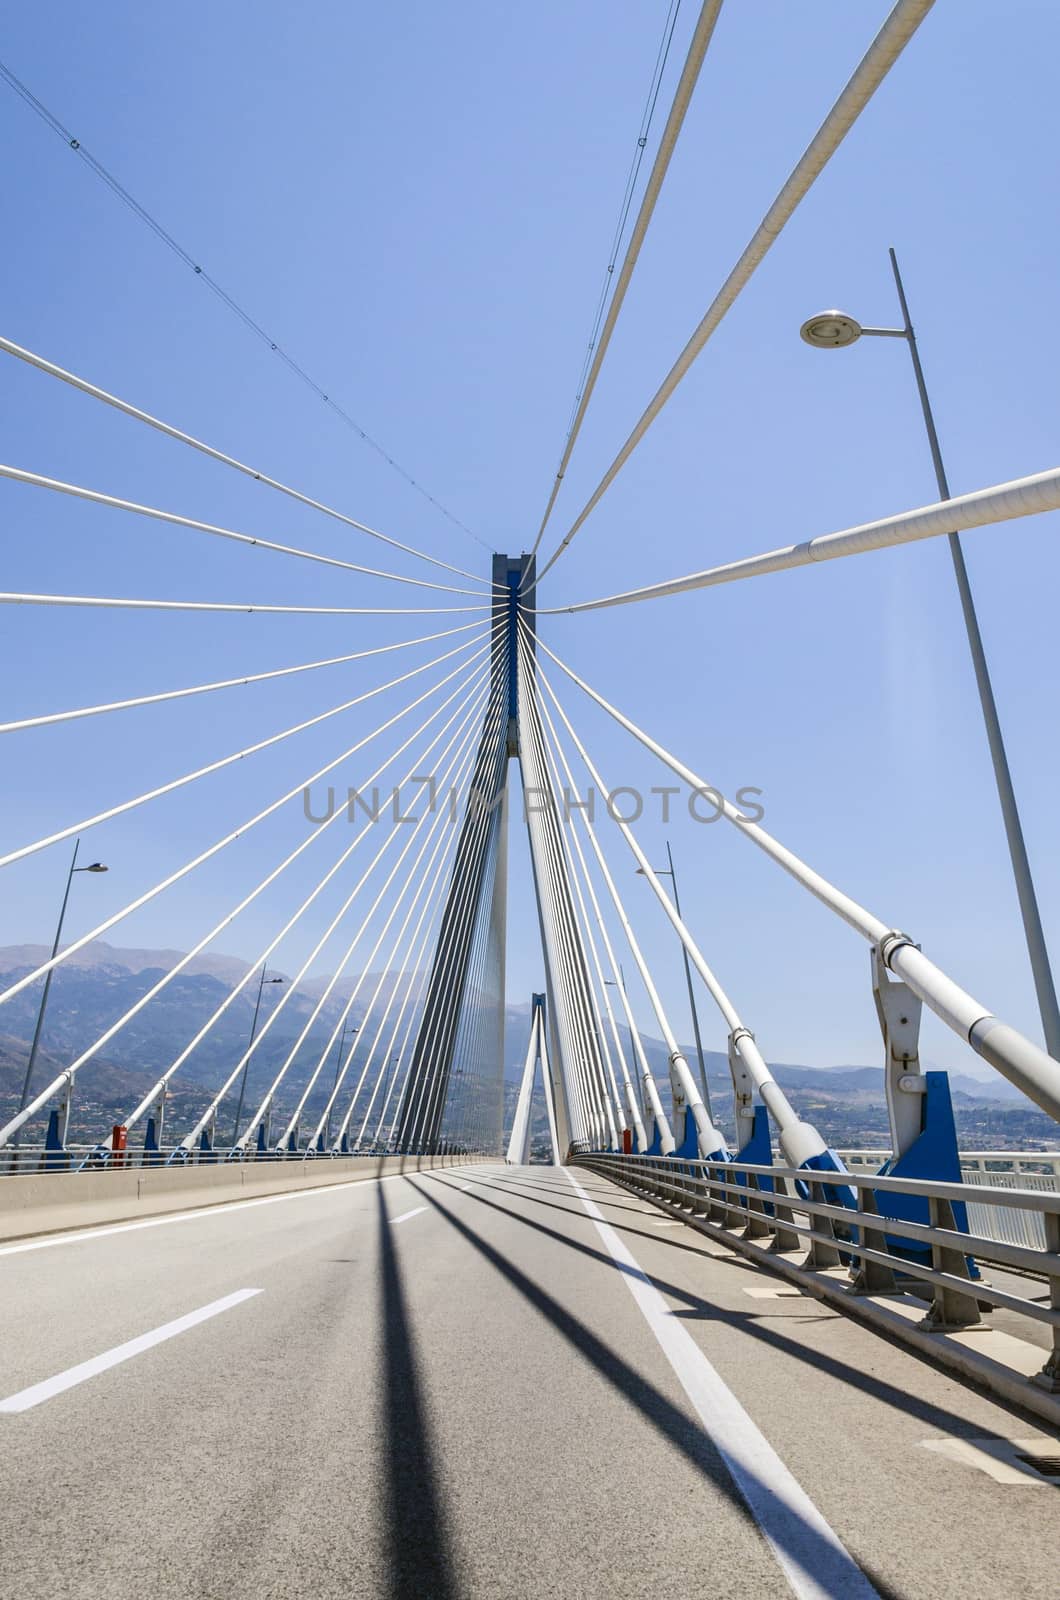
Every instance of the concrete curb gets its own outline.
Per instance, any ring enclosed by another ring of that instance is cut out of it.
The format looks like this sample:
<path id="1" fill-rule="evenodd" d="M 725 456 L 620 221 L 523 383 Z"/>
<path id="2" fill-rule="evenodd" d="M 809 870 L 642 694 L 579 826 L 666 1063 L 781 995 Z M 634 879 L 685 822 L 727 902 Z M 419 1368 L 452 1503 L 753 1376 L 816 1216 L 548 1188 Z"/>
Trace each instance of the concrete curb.
<path id="1" fill-rule="evenodd" d="M 217 1206 L 241 1200 L 442 1167 L 471 1164 L 467 1156 L 398 1156 L 382 1158 L 356 1157 L 301 1161 L 226 1163 L 172 1167 L 125 1168 L 100 1172 L 29 1174 L 0 1177 L 0 1240 L 6 1241 L 199 1208 Z"/>

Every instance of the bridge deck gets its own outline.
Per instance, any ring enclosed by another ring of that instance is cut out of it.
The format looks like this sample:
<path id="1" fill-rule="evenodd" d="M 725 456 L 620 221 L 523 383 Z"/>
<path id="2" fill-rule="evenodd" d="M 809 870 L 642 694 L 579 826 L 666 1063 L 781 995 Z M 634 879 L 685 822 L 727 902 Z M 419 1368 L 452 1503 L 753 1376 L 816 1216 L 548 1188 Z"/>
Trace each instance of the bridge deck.
<path id="1" fill-rule="evenodd" d="M 945 1597 L 1004 1591 L 1034 1599 L 1056 1593 L 1042 1521 L 1054 1508 L 1049 1479 L 1026 1475 L 1008 1483 L 925 1442 L 1016 1438 L 1049 1443 L 1042 1431 L 813 1300 L 785 1292 L 769 1277 L 594 1175 L 577 1179 L 614 1233 L 600 1230 L 565 1171 L 479 1166 L 332 1189 L 0 1250 L 0 1401 L 243 1289 L 262 1291 L 118 1364 L 1 1417 L 0 1594 L 29 1599 L 141 1592 L 160 1597 L 489 1597 L 701 1595 Z M 753 1486 L 753 1516 L 694 1407 L 697 1402 Z M 624 1245 L 656 1287 L 673 1316 L 612 1257 Z M 845 1570 L 833 1533 L 866 1576 Z M 813 1502 L 809 1515 L 784 1469 Z M 833 1575 L 815 1586 L 805 1569 Z"/>

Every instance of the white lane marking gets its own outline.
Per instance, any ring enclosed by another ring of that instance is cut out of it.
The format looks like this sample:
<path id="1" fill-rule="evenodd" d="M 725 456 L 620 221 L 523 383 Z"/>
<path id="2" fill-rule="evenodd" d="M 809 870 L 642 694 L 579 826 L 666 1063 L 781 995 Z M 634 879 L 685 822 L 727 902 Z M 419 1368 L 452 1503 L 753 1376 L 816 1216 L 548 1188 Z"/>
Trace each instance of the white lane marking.
<path id="1" fill-rule="evenodd" d="M 395 1217 L 389 1219 L 391 1226 L 396 1225 L 409 1219 L 427 1210 L 427 1206 L 419 1206 L 407 1212 Z"/>
<path id="2" fill-rule="evenodd" d="M 229 1214 L 238 1210 L 313 1197 L 352 1187 L 360 1187 L 406 1178 L 410 1174 L 396 1173 L 379 1178 L 355 1179 L 279 1194 L 238 1201 L 220 1202 L 214 1205 L 148 1219 L 104 1225 L 95 1228 L 77 1229 L 24 1242 L 0 1246 L 0 1257 L 95 1239 L 121 1233 L 187 1222 L 201 1218 Z"/>
<path id="3" fill-rule="evenodd" d="M 879 1600 L 879 1596 L 798 1482 L 718 1373 L 670 1309 L 624 1243 L 604 1219 L 603 1214 L 568 1170 L 567 1175 L 639 1308 L 771 1548 L 794 1593 L 802 1600 Z"/>
<path id="4" fill-rule="evenodd" d="M 1007 1485 L 1055 1487 L 1055 1481 L 1049 1477 L 1043 1477 L 1034 1467 L 1019 1460 L 1020 1455 L 1047 1456 L 1051 1453 L 1049 1441 L 1037 1439 L 971 1439 L 944 1438 L 920 1441 L 922 1447 L 983 1472 L 999 1483 Z"/>
<path id="5" fill-rule="evenodd" d="M 802 1290 L 796 1286 L 783 1286 L 779 1287 L 769 1286 L 742 1286 L 744 1293 L 753 1298 L 764 1299 L 784 1297 L 802 1297 Z"/>
<path id="6" fill-rule="evenodd" d="M 459 1190 L 464 1191 L 470 1190 L 473 1186 L 470 1184 L 461 1184 L 457 1186 Z"/>
<path id="7" fill-rule="evenodd" d="M 260 1289 L 246 1288 L 226 1296 L 47 1379 L 22 1390 L 0 1401 L 0 1413 L 21 1413 L 123 1362 L 208 1320 L 261 1293 Z"/>

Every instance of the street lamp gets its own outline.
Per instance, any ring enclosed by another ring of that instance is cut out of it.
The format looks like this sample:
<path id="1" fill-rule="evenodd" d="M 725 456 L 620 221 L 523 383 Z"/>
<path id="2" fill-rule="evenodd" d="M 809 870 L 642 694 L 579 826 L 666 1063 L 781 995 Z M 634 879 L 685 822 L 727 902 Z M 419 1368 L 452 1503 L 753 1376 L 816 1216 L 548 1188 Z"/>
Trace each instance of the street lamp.
<path id="1" fill-rule="evenodd" d="M 688 953 L 683 941 L 681 941 L 682 952 L 700 1074 L 704 1102 L 708 1115 L 713 1120 L 708 1082 L 691 970 Z M 668 869 L 654 869 L 657 876 L 669 876 L 672 881 L 674 904 L 677 915 L 681 918 L 681 911 L 678 889 L 671 848 L 667 839 L 666 843 L 669 865 Z M 636 868 L 638 875 L 646 875 L 643 868 Z"/>
<path id="2" fill-rule="evenodd" d="M 20 1098 L 19 1113 L 24 1109 L 28 1101 L 54 971 L 54 967 L 50 967 L 46 976 Z M 84 872 L 96 874 L 108 872 L 108 866 L 98 860 L 85 867 L 76 867 L 80 839 L 76 838 L 75 844 L 59 914 L 50 960 L 54 961 L 58 951 L 73 877 L 77 873 Z M 13 1133 L 12 1144 L 17 1146 L 21 1132 L 21 1127 Z"/>
<path id="3" fill-rule="evenodd" d="M 959 532 L 947 535 L 983 715 L 1047 1050 L 1055 1058 L 1060 1060 L 1060 1012 L 1027 851 Z M 951 496 L 915 335 L 894 248 L 889 251 L 903 322 L 900 328 L 865 327 L 841 310 L 824 311 L 806 321 L 799 330 L 804 341 L 815 348 L 846 348 L 865 335 L 904 339 L 909 349 L 940 497 L 947 501 Z"/>
<path id="4" fill-rule="evenodd" d="M 623 995 L 623 1008 L 626 1013 L 626 1024 L 632 1043 L 632 1019 L 628 999 L 628 994 L 623 965 L 619 962 L 618 967 L 620 980 L 604 978 L 604 986 L 620 987 Z M 643 1082 L 641 1076 L 640 1064 L 635 1058 L 636 1079 L 642 1116 L 648 1117 L 648 1109 Z"/>
<path id="5" fill-rule="evenodd" d="M 285 981 L 283 977 L 266 978 L 267 963 L 262 968 L 247 1049 L 247 1057 L 244 1062 L 233 1132 L 232 1143 L 234 1148 L 239 1136 L 239 1128 L 242 1116 L 249 1064 L 249 1054 L 255 1038 L 263 989 L 267 981 L 270 985 L 281 984 Z"/>
<path id="6" fill-rule="evenodd" d="M 330 1132 L 330 1124 L 334 1100 L 338 1085 L 348 1021 L 348 1018 L 343 1021 L 342 1032 L 336 1059 L 335 1076 L 324 1128 L 323 1141 L 325 1147 L 328 1143 Z M 350 1032 L 355 1033 L 359 1032 L 359 1027 L 354 1027 Z"/>

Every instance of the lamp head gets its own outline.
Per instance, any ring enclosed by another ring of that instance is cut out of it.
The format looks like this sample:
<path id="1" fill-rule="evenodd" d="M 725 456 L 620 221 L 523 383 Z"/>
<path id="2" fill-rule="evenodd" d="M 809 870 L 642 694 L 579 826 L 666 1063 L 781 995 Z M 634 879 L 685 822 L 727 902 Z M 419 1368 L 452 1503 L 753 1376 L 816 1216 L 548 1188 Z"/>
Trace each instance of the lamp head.
<path id="1" fill-rule="evenodd" d="M 805 343 L 819 349 L 848 347 L 862 336 L 863 328 L 857 320 L 838 310 L 832 309 L 817 314 L 802 324 L 800 334 Z"/>
<path id="2" fill-rule="evenodd" d="M 87 866 L 84 870 L 93 873 L 104 873 L 109 870 L 108 866 L 98 861 Z"/>

